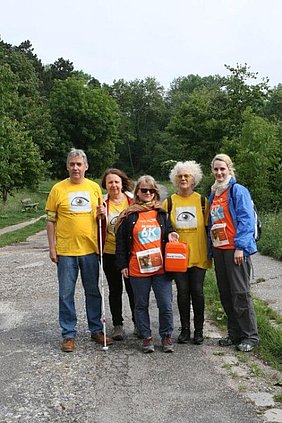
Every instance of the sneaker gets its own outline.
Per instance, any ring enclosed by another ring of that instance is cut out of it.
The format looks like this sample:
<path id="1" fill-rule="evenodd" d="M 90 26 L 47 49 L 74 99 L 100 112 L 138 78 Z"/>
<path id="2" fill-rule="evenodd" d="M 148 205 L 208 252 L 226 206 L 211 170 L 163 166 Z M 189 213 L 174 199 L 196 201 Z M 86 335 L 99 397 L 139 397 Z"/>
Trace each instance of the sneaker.
<path id="1" fill-rule="evenodd" d="M 146 353 L 150 353 L 154 352 L 155 348 L 154 350 L 153 340 L 152 342 L 152 337 L 148 337 L 143 340 L 143 352 Z"/>
<path id="2" fill-rule="evenodd" d="M 112 333 L 112 338 L 113 340 L 117 340 L 119 341 L 124 339 L 124 333 L 123 326 L 121 325 L 116 325 L 118 326 L 114 326 Z"/>
<path id="3" fill-rule="evenodd" d="M 201 345 L 203 343 L 204 339 L 203 335 L 203 331 L 195 331 L 194 334 L 194 338 L 193 340 L 194 344 L 199 345 Z"/>
<path id="4" fill-rule="evenodd" d="M 188 328 L 182 328 L 181 331 L 180 336 L 179 334 L 177 342 L 181 344 L 185 344 L 185 343 L 189 342 L 190 338 L 190 329 Z"/>
<path id="5" fill-rule="evenodd" d="M 95 341 L 100 344 L 104 345 L 104 333 L 102 331 L 95 334 L 91 334 L 91 340 Z M 106 338 L 106 345 L 111 345 L 113 344 L 113 340 L 111 338 L 107 337 Z"/>
<path id="6" fill-rule="evenodd" d="M 244 352 L 248 352 L 252 351 L 257 344 L 257 341 L 255 341 L 246 339 L 242 341 L 241 342 L 241 343 L 237 345 L 237 349 L 240 351 Z"/>
<path id="7" fill-rule="evenodd" d="M 65 338 L 63 341 L 62 346 L 61 348 L 63 352 L 72 352 L 74 351 L 76 346 L 75 343 L 75 339 L 73 338 Z"/>
<path id="8" fill-rule="evenodd" d="M 170 336 L 166 336 L 162 339 L 161 343 L 162 343 L 163 350 L 165 353 L 169 353 L 174 352 L 174 348 L 172 338 Z"/>
<path id="9" fill-rule="evenodd" d="M 231 336 L 227 336 L 223 338 L 222 338 L 218 341 L 219 345 L 223 347 L 226 347 L 238 344 L 240 341 L 240 339 L 233 339 L 229 337 Z"/>

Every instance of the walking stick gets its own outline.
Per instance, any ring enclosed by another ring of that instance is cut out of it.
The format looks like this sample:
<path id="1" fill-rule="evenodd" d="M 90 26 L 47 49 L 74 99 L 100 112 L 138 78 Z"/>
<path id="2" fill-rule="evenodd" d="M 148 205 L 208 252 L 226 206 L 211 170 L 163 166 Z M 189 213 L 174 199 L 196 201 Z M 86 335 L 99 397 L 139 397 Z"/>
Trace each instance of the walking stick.
<path id="1" fill-rule="evenodd" d="M 103 326 L 104 342 L 103 351 L 107 351 L 109 347 L 107 346 L 106 335 L 106 322 L 105 303 L 104 282 L 103 260 L 102 241 L 102 219 L 100 215 L 98 219 L 99 229 L 99 245 L 100 259 L 100 263 L 101 279 L 100 277 L 101 283 L 101 288 L 102 308 L 102 320 Z M 101 201 L 99 197 L 98 201 L 98 205 L 101 205 Z"/>

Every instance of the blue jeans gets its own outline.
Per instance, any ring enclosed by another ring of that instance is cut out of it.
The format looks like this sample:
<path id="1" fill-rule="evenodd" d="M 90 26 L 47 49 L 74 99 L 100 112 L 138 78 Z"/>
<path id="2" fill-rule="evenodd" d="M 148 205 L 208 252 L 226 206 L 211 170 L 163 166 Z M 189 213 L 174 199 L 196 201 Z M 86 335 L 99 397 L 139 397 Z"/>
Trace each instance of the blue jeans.
<path id="1" fill-rule="evenodd" d="M 149 313 L 149 299 L 151 288 L 153 289 L 157 303 L 157 306 L 159 310 L 159 333 L 162 338 L 166 336 L 171 336 L 173 329 L 173 317 L 172 294 L 172 281 L 166 272 L 165 274 L 142 277 L 130 277 L 134 295 L 135 307 L 135 321 L 140 334 L 143 338 L 147 338 L 151 336 L 150 320 Z"/>
<path id="2" fill-rule="evenodd" d="M 59 256 L 59 260 L 57 265 L 59 288 L 59 321 L 62 331 L 62 338 L 74 338 L 76 334 L 76 329 L 77 319 L 74 300 L 75 288 L 80 269 L 81 278 L 85 294 L 85 301 L 88 326 L 92 334 L 96 334 L 102 330 L 101 313 L 101 296 L 98 285 L 99 275 L 99 262 L 97 254 L 89 254 L 82 256 Z"/>

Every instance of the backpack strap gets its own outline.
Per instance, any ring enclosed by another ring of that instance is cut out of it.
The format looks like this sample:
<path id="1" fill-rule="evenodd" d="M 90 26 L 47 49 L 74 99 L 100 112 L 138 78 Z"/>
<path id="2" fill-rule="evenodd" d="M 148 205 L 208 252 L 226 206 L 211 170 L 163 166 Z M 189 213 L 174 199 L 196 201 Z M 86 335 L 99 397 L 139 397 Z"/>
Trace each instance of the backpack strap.
<path id="1" fill-rule="evenodd" d="M 205 197 L 201 195 L 201 205 L 203 214 L 205 215 L 205 210 L 206 206 L 205 208 L 206 204 L 205 201 Z"/>
<path id="2" fill-rule="evenodd" d="M 167 212 L 170 216 L 171 213 L 172 207 L 172 199 L 170 195 L 167 199 Z"/>

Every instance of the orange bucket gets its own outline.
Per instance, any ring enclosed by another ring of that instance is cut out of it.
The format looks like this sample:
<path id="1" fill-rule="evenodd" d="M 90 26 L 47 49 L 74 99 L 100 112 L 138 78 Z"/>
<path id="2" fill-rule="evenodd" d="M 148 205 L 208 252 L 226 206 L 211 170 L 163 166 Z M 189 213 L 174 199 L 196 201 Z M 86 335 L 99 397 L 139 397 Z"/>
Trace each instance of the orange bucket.
<path id="1" fill-rule="evenodd" d="M 188 265 L 188 247 L 186 243 L 178 242 L 167 242 L 165 249 L 165 270 L 168 272 L 186 272 Z"/>

